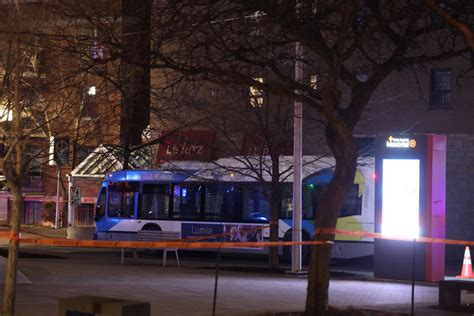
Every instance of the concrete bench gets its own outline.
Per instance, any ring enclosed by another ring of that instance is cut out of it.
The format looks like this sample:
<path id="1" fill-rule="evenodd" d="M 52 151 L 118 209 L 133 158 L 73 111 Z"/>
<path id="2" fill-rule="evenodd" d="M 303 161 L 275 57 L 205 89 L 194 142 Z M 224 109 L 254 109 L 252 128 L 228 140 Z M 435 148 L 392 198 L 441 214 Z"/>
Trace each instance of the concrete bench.
<path id="1" fill-rule="evenodd" d="M 122 316 L 151 316 L 151 305 L 147 302 L 135 301 L 105 297 L 91 296 L 76 296 L 78 297 L 59 298 L 59 316 L 78 315 L 99 315 Z"/>
<path id="2" fill-rule="evenodd" d="M 439 282 L 439 306 L 444 307 L 450 306 L 457 305 L 461 304 L 461 291 L 463 290 L 474 291 L 474 279 L 454 279 L 450 280 L 443 280 Z"/>
<path id="3" fill-rule="evenodd" d="M 137 232 L 134 241 L 149 242 L 166 241 L 175 240 L 175 241 L 180 239 L 180 233 L 178 232 L 167 231 L 147 230 L 141 230 Z M 163 267 L 166 267 L 167 257 L 167 251 L 174 251 L 176 258 L 178 267 L 180 265 L 178 253 L 178 248 L 162 248 L 163 252 Z M 125 262 L 124 261 L 124 248 L 122 248 L 121 263 Z M 138 258 L 136 250 L 137 249 L 133 249 L 133 254 L 136 260 Z"/>

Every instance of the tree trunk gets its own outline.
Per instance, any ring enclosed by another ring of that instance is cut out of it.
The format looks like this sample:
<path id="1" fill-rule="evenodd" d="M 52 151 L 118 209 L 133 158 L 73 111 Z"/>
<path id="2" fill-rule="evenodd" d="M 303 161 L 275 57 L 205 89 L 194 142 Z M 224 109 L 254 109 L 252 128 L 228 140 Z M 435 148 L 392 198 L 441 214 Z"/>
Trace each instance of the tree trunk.
<path id="1" fill-rule="evenodd" d="M 278 231 L 279 233 L 279 217 L 281 201 L 281 191 L 279 182 L 276 185 L 273 182 L 270 197 L 270 241 L 275 242 L 279 241 Z M 279 254 L 278 247 L 269 247 L 269 253 L 268 262 L 269 270 L 277 270 L 279 267 Z"/>
<path id="2" fill-rule="evenodd" d="M 120 70 L 121 72 L 121 94 L 120 135 L 120 144 L 123 149 L 123 159 L 124 169 L 129 169 L 129 164 L 130 148 L 138 145 L 142 143 L 142 132 L 148 127 L 150 120 L 150 29 L 152 0 L 122 0 L 122 9 L 121 60 Z"/>
<path id="3" fill-rule="evenodd" d="M 13 35 L 11 52 L 12 56 L 13 65 L 11 74 L 12 78 L 10 95 L 8 96 L 13 105 L 12 110 L 13 117 L 12 128 L 12 134 L 15 141 L 13 150 L 9 157 L 5 157 L 2 166 L 3 171 L 5 175 L 7 184 L 11 190 L 13 195 L 13 202 L 10 225 L 10 236 L 5 285 L 3 307 L 3 311 L 2 315 L 13 316 L 14 314 L 16 287 L 16 283 L 17 265 L 19 249 L 19 236 L 22 207 L 23 207 L 22 186 L 22 181 L 24 177 L 24 152 L 26 143 L 25 138 L 22 132 L 21 118 L 21 114 L 23 110 L 20 100 L 21 60 L 20 33 L 19 34 L 20 26 L 19 3 L 16 3 L 12 8 L 12 14 L 13 24 L 16 30 Z"/>
<path id="4" fill-rule="evenodd" d="M 279 177 L 280 170 L 279 165 L 279 160 L 280 154 L 276 155 L 271 155 L 272 163 L 272 178 L 271 182 L 270 203 L 270 241 L 275 242 L 279 241 L 278 231 L 279 233 L 279 219 L 281 204 L 282 193 L 281 190 L 281 185 Z M 269 251 L 268 264 L 269 270 L 277 270 L 279 267 L 279 256 L 278 247 L 269 247 Z"/>
<path id="5" fill-rule="evenodd" d="M 60 210 L 59 227 L 67 227 L 68 223 L 67 224 L 68 218 L 68 208 L 69 198 L 68 189 L 69 187 L 67 182 L 65 183 L 63 182 L 61 176 L 60 179 L 60 195 L 63 199 L 63 202 L 59 209 Z"/>
<path id="6" fill-rule="evenodd" d="M 337 130 L 328 128 L 326 132 L 327 136 L 328 144 L 336 160 L 336 168 L 332 179 L 326 191 L 323 195 L 319 203 L 319 210 L 315 217 L 315 229 L 314 240 L 325 241 L 333 241 L 335 237 L 335 233 L 316 234 L 316 228 L 325 228 L 334 229 L 340 212 L 340 209 L 353 181 L 356 169 L 357 153 L 355 141 L 348 129 L 339 129 Z M 332 244 L 311 246 L 311 259 L 309 268 L 307 297 L 305 315 L 327 315 L 328 307 L 329 274 L 330 266 L 330 261 L 332 249 Z"/>
<path id="7" fill-rule="evenodd" d="M 13 197 L 12 214 L 10 225 L 11 226 L 10 231 L 11 238 L 9 242 L 8 255 L 6 274 L 3 308 L 3 315 L 9 316 L 14 315 L 14 310 L 16 287 L 17 266 L 19 249 L 19 242 L 18 238 L 20 230 L 21 213 L 23 204 L 23 200 L 21 188 L 12 188 Z"/>

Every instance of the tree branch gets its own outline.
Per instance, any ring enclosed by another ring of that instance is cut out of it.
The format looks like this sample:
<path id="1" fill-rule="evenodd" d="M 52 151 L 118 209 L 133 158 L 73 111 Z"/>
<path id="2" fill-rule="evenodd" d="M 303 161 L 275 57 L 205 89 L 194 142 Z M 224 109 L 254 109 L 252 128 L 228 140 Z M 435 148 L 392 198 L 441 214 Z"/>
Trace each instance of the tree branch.
<path id="1" fill-rule="evenodd" d="M 472 51 L 474 52 L 474 33 L 468 25 L 456 19 L 449 14 L 438 5 L 435 0 L 425 0 L 428 6 L 436 12 L 439 16 L 443 18 L 444 21 L 462 32 Z"/>

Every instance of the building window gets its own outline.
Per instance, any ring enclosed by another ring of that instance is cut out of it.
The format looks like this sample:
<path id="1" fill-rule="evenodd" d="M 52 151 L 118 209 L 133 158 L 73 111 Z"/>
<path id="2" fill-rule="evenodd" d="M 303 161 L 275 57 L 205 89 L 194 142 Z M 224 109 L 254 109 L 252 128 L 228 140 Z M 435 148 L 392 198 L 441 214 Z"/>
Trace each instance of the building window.
<path id="1" fill-rule="evenodd" d="M 88 90 L 88 95 L 93 96 L 95 96 L 97 91 L 96 86 L 90 86 Z"/>
<path id="2" fill-rule="evenodd" d="M 42 224 L 43 222 L 47 222 L 51 219 L 46 217 L 48 216 L 44 216 L 43 212 L 43 204 L 42 202 L 30 201 L 25 201 L 23 210 L 22 223 L 25 224 L 31 225 L 32 224 Z"/>
<path id="3" fill-rule="evenodd" d="M 82 204 L 78 206 L 77 212 L 77 216 L 75 220 L 75 226 L 79 226 L 86 227 L 94 226 L 94 205 L 92 204 Z"/>
<path id="4" fill-rule="evenodd" d="M 43 179 L 44 157 L 44 153 L 41 147 L 37 146 L 28 146 L 25 150 L 25 157 L 28 162 L 28 168 L 26 177 L 23 180 L 23 190 L 26 192 L 41 192 L 43 189 Z"/>
<path id="5" fill-rule="evenodd" d="M 430 105 L 430 109 L 440 109 L 451 108 L 451 70 L 447 69 L 439 69 L 431 71 L 431 86 Z"/>
<path id="6" fill-rule="evenodd" d="M 253 108 L 260 108 L 263 106 L 264 102 L 264 97 L 263 92 L 262 90 L 255 86 L 250 86 L 250 103 Z M 262 83 L 264 82 L 263 77 L 256 77 L 258 78 L 253 78 L 254 81 Z"/>
<path id="7" fill-rule="evenodd" d="M 91 56 L 93 60 L 102 61 L 104 60 L 104 48 L 101 42 L 95 40 L 93 43 L 91 50 Z"/>
<path id="8" fill-rule="evenodd" d="M 310 75 L 310 86 L 312 89 L 317 90 L 318 88 L 318 78 L 317 74 L 314 74 Z"/>
<path id="9" fill-rule="evenodd" d="M 96 117 L 96 113 L 95 109 L 96 105 L 96 99 L 97 89 L 95 86 L 91 86 L 90 88 L 89 86 L 87 93 L 84 97 L 82 106 L 81 113 L 80 112 L 82 118 L 92 118 Z"/>

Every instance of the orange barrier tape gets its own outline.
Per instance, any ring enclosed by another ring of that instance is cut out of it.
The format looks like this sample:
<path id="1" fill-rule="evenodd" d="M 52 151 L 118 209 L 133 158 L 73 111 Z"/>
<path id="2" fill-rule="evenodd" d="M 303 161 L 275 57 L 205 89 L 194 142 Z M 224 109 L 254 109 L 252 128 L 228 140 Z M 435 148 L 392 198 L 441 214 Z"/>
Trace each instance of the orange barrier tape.
<path id="1" fill-rule="evenodd" d="M 283 246 L 302 245 L 306 246 L 311 245 L 315 245 L 332 244 L 332 241 L 305 241 L 299 242 L 285 241 L 271 242 L 267 241 L 263 242 L 219 242 L 213 241 L 203 242 L 198 239 L 182 239 L 174 241 L 145 242 L 141 241 L 124 241 L 102 240 L 77 240 L 44 238 L 21 238 L 21 234 L 17 234 L 8 232 L 0 232 L 0 238 L 18 241 L 24 244 L 29 244 L 62 247 L 79 247 L 112 248 L 156 248 L 160 249 L 165 248 L 194 249 L 231 248 L 257 248 Z M 454 245 L 474 246 L 474 241 L 469 241 L 449 239 L 424 237 L 410 238 L 405 237 L 387 236 L 380 233 L 375 233 L 363 231 L 354 231 L 330 228 L 319 228 L 315 230 L 316 234 L 337 234 L 349 236 L 391 240 L 396 240 L 413 242 L 449 244 Z M 210 236 L 203 236 L 202 239 L 215 238 Z M 269 226 L 260 226 L 260 230 Z M 215 236 L 222 237 L 222 234 Z"/>
<path id="2" fill-rule="evenodd" d="M 20 234 L 7 231 L 3 232 L 0 232 L 0 238 L 5 239 L 6 239 L 18 242 L 21 238 L 21 232 Z"/>
<path id="3" fill-rule="evenodd" d="M 21 232 L 20 234 L 11 232 L 9 231 L 1 231 L 0 234 L 0 239 L 7 239 L 16 241 L 20 240 L 21 236 Z"/>
<path id="4" fill-rule="evenodd" d="M 20 234 L 16 233 L 10 233 L 9 236 L 9 240 L 18 241 L 21 239 L 21 232 Z"/>
<path id="5" fill-rule="evenodd" d="M 11 231 L 0 231 L 0 238 L 10 238 L 10 237 L 15 235 L 15 233 L 9 232 Z M 16 234 L 16 235 L 18 236 L 18 234 Z"/>
<path id="6" fill-rule="evenodd" d="M 146 242 L 138 241 L 111 241 L 89 240 L 48 239 L 25 238 L 21 238 L 20 242 L 24 244 L 30 244 L 61 247 L 84 247 L 107 248 L 156 248 L 160 249 L 165 248 L 194 249 L 225 248 L 256 248 L 282 246 L 301 245 L 317 245 L 330 244 L 333 242 L 327 241 L 311 241 L 293 242 L 289 241 L 269 242 L 197 242 L 175 241 Z"/>
<path id="7" fill-rule="evenodd" d="M 376 233 L 361 231 L 352 231 L 340 229 L 328 228 L 316 228 L 316 234 L 338 234 L 347 236 L 360 237 L 379 239 L 390 240 L 395 240 L 428 243 L 438 243 L 454 245 L 459 245 L 474 246 L 474 241 L 470 241 L 449 239 L 438 238 L 424 237 L 419 237 L 413 238 L 393 236 L 384 235 L 380 233 Z"/>

